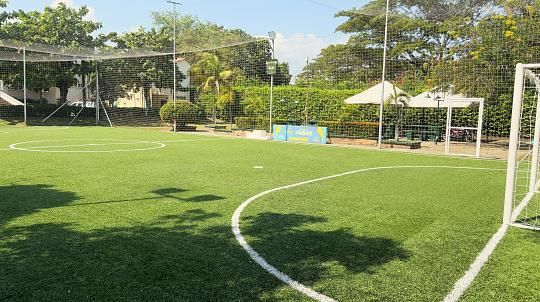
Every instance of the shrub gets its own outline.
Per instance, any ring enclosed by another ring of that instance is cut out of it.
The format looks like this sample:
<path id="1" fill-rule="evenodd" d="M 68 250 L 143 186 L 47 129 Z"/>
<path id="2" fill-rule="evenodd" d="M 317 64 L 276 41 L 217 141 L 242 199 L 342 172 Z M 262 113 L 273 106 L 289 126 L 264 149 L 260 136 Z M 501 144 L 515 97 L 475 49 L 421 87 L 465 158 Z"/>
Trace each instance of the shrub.
<path id="1" fill-rule="evenodd" d="M 324 121 L 318 123 L 318 126 L 328 128 L 328 133 L 329 137 L 341 138 L 377 138 L 378 134 L 378 122 L 355 122 L 333 121 Z"/>
<path id="2" fill-rule="evenodd" d="M 161 119 L 165 122 L 172 123 L 176 119 L 177 126 L 184 126 L 187 124 L 196 122 L 199 114 L 197 106 L 191 103 L 184 101 L 177 101 L 176 105 L 171 102 L 166 104 L 161 108 L 160 113 Z"/>
<path id="3" fill-rule="evenodd" d="M 237 117 L 236 120 L 236 125 L 238 129 L 245 130 L 264 130 L 268 131 L 269 129 L 269 119 L 264 117 Z M 272 124 L 286 124 L 288 123 L 284 120 L 280 119 L 274 119 Z"/>

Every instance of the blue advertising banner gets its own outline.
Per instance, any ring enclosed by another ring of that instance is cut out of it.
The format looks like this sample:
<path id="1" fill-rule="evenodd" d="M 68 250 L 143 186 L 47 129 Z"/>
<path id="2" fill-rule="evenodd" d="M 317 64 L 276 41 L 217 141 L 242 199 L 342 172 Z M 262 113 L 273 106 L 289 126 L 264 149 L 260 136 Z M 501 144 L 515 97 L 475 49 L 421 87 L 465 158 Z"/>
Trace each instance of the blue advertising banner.
<path id="1" fill-rule="evenodd" d="M 327 144 L 327 136 L 328 132 L 327 127 L 301 126 L 279 125 L 274 125 L 273 127 L 274 141 L 292 141 L 310 143 L 323 144 Z"/>

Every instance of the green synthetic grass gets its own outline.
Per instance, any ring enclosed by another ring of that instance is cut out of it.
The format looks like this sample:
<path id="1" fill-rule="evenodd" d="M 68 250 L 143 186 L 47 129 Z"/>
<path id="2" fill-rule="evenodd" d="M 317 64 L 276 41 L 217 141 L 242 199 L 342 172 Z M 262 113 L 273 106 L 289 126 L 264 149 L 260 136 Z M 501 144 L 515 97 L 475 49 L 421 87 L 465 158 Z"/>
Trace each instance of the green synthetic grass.
<path id="1" fill-rule="evenodd" d="M 368 167 L 432 165 L 480 167 L 504 169 L 505 163 L 331 147 L 289 144 L 170 133 L 149 129 L 63 128 L 28 128 L 0 127 L 0 150 L 16 143 L 29 142 L 18 146 L 34 151 L 70 151 L 63 153 L 33 152 L 20 150 L 0 151 L 0 301 L 112 300 L 117 301 L 305 301 L 305 297 L 284 285 L 256 265 L 236 242 L 230 228 L 230 220 L 234 211 L 244 200 L 267 189 Z M 248 242 L 272 264 L 298 281 L 340 301 L 438 301 L 448 293 L 498 227 L 501 219 L 504 171 L 486 171 L 431 169 L 394 169 L 360 173 L 270 194 L 251 204 L 242 216 L 241 227 Z M 538 290 L 539 270 L 534 261 L 539 245 L 537 233 L 512 231 L 465 297 L 471 301 L 492 301 L 494 297 L 534 297 Z M 164 148 L 144 151 L 114 152 L 109 151 L 151 148 L 157 145 L 149 142 L 166 143 Z M 530 270 L 516 269 L 515 253 L 520 254 L 520 264 Z M 499 279 L 514 278 L 512 285 Z"/>

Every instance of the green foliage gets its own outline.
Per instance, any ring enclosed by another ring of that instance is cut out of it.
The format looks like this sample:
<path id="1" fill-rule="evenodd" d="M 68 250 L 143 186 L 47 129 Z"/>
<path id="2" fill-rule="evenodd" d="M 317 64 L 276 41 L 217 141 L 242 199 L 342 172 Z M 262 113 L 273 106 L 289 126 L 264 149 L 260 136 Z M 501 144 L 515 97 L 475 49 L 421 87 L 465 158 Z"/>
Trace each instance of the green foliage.
<path id="1" fill-rule="evenodd" d="M 354 90 L 332 90 L 313 88 L 314 89 L 295 86 L 281 86 L 279 87 L 274 87 L 274 117 L 279 119 L 293 121 L 302 121 L 309 123 L 313 121 L 336 120 L 341 110 L 344 105 L 343 101 L 358 92 Z M 270 87 L 236 87 L 241 99 L 241 104 L 244 109 L 244 114 L 251 116 L 269 112 Z"/>
<path id="2" fill-rule="evenodd" d="M 89 11 L 87 7 L 83 6 L 77 9 L 72 8 L 61 3 L 55 8 L 47 6 L 43 12 L 37 11 L 26 12 L 21 10 L 8 14 L 9 22 L 4 22 L 0 27 L 0 34 L 3 39 L 10 39 L 27 42 L 49 45 L 71 49 L 77 49 L 83 47 L 102 47 L 109 36 L 95 33 L 101 28 L 101 23 L 90 21 L 85 19 Z M 43 91 L 54 85 L 60 89 L 60 96 L 61 102 L 66 102 L 68 88 L 75 83 L 74 77 L 76 74 L 85 76 L 93 70 L 91 63 L 74 64 L 70 62 L 51 62 L 47 64 L 27 64 L 28 88 L 35 91 Z M 7 85 L 15 86 L 20 83 L 22 68 L 14 68 L 12 73 L 7 78 Z M 18 63 L 2 63 L 16 65 Z"/>
<path id="3" fill-rule="evenodd" d="M 265 63 L 271 59 L 271 46 L 269 41 L 256 38 L 239 29 L 229 29 L 211 22 L 205 22 L 192 15 L 183 15 L 177 19 L 177 49 L 181 52 L 185 52 L 189 61 L 195 63 L 200 57 L 192 58 L 191 52 L 212 49 L 211 53 L 217 56 L 227 70 L 239 69 L 244 77 L 240 81 L 259 83 L 263 82 L 270 83 L 270 77 L 266 74 Z M 169 39 L 173 34 L 174 13 L 153 12 L 154 26 L 152 31 L 170 40 L 166 43 L 160 45 L 170 51 L 173 42 Z M 288 85 L 291 79 L 288 63 L 280 63 L 274 81 L 275 85 Z"/>
<path id="4" fill-rule="evenodd" d="M 268 130 L 269 128 L 269 119 L 264 117 L 238 117 L 234 120 L 236 120 L 236 125 L 238 129 L 247 130 Z"/>
<path id="5" fill-rule="evenodd" d="M 176 15 L 177 48 L 182 52 L 196 51 L 203 49 L 209 49 L 219 47 L 226 45 L 232 45 L 243 42 L 255 41 L 256 39 L 242 30 L 238 29 L 228 29 L 212 22 L 202 21 L 195 16 L 185 14 L 181 16 Z M 174 20 L 175 16 L 173 12 L 152 12 L 154 29 L 158 31 L 164 36 L 169 37 L 173 37 Z M 172 41 L 169 39 L 169 48 L 172 48 Z"/>
<path id="6" fill-rule="evenodd" d="M 176 104 L 170 102 L 164 105 L 160 110 L 160 114 L 162 121 L 166 122 L 171 123 L 176 120 L 177 125 L 182 126 L 192 123 L 196 122 L 199 114 L 197 106 L 188 102 L 181 101 L 177 101 Z"/>
<path id="7" fill-rule="evenodd" d="M 378 122 L 379 116 L 379 105 L 346 105 L 343 101 L 357 92 L 353 90 L 332 90 L 312 89 L 292 86 L 274 88 L 274 118 L 297 124 L 319 124 L 323 122 Z M 384 109 L 384 124 L 419 125 L 444 125 L 446 120 L 446 109 L 405 107 L 398 110 L 392 107 Z M 484 132 L 490 135 L 503 137 L 509 135 L 511 108 L 511 95 L 502 95 L 492 104 L 486 104 L 484 115 Z M 269 110 L 269 87 L 236 87 L 244 115 L 248 117 L 267 117 Z M 466 108 L 453 111 L 454 124 L 476 127 L 478 119 L 476 108 Z M 526 107 L 525 112 L 532 110 L 531 105 Z M 532 104 L 532 98 L 528 98 L 528 103 Z"/>
<path id="8" fill-rule="evenodd" d="M 324 127 L 328 127 L 328 133 L 329 137 L 334 138 L 361 138 L 376 139 L 378 136 L 378 131 L 379 123 L 375 122 L 356 122 L 334 121 L 323 121 L 317 123 L 317 126 Z"/>
<path id="9" fill-rule="evenodd" d="M 87 20 L 85 18 L 89 12 L 88 8 L 85 5 L 77 9 L 66 6 L 63 2 L 56 7 L 46 6 L 43 12 L 37 11 L 31 11 L 27 12 L 20 10 L 11 14 L 10 22 L 2 26 L 2 34 L 4 38 L 8 37 L 15 40 L 72 48 L 102 46 L 106 36 L 100 35 L 94 33 L 102 27 L 101 23 Z"/>

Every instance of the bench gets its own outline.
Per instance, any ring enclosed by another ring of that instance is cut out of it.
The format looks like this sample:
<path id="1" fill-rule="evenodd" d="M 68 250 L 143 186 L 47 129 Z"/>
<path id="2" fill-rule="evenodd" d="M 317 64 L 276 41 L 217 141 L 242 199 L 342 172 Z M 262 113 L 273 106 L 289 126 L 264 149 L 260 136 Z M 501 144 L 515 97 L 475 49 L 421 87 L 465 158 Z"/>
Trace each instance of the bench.
<path id="1" fill-rule="evenodd" d="M 233 129 L 221 128 L 216 128 L 215 127 L 214 132 L 229 133 L 233 133 L 231 132 L 238 130 L 234 128 Z"/>
<path id="2" fill-rule="evenodd" d="M 395 146 L 393 145 L 400 146 L 405 146 L 410 148 L 411 149 L 420 149 L 421 145 L 421 142 L 419 141 L 413 141 L 403 140 L 405 141 L 398 140 L 400 141 L 394 140 L 383 140 L 382 143 L 388 145 L 390 145 L 392 149 Z"/>

